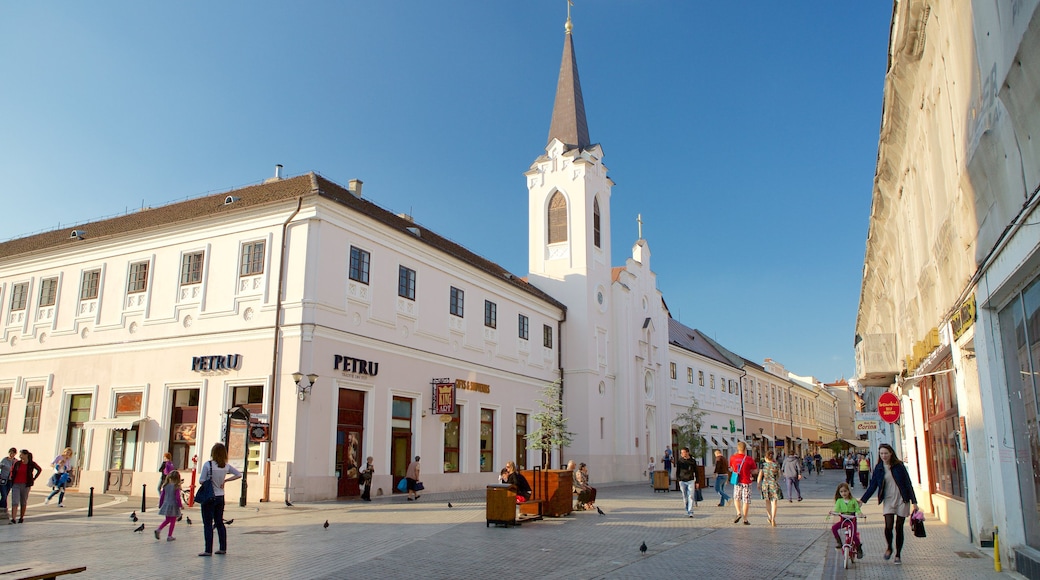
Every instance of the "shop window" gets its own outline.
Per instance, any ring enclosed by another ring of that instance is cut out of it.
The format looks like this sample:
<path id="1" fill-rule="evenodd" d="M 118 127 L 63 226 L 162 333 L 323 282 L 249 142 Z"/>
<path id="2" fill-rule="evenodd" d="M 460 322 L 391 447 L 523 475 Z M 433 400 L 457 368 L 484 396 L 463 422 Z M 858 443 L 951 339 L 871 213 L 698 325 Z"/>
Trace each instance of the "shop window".
<path id="1" fill-rule="evenodd" d="M 173 401 L 171 416 L 171 427 L 169 448 L 175 468 L 183 470 L 192 468 L 191 458 L 197 453 L 196 442 L 199 399 L 199 389 L 179 389 L 172 392 Z"/>
<path id="2" fill-rule="evenodd" d="M 959 423 L 957 399 L 951 372 L 941 372 L 952 368 L 950 359 L 945 359 L 935 371 L 941 373 L 924 378 L 922 392 L 924 401 L 932 491 L 959 498 L 964 498 L 963 483 L 958 445 L 959 441 Z"/>
<path id="3" fill-rule="evenodd" d="M 493 443 L 494 441 L 494 427 L 495 411 L 490 409 L 481 409 L 480 444 L 480 472 L 493 472 L 495 463 Z"/>
<path id="4" fill-rule="evenodd" d="M 450 415 L 451 421 L 444 424 L 444 473 L 458 473 L 460 469 L 461 422 L 461 405 L 456 404 L 454 413 Z"/>
<path id="5" fill-rule="evenodd" d="M 524 413 L 516 413 L 516 463 L 519 470 L 527 470 L 527 435 L 528 415 Z"/>

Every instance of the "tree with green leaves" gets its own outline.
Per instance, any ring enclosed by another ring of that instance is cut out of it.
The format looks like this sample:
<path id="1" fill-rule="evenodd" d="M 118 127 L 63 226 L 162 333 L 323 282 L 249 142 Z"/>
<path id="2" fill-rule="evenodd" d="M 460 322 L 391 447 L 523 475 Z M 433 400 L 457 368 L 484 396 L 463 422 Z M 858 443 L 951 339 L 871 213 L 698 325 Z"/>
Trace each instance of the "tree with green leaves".
<path id="1" fill-rule="evenodd" d="M 703 416 L 707 413 L 700 408 L 697 398 L 691 396 L 691 404 L 684 412 L 677 415 L 674 421 L 678 448 L 689 447 L 692 456 L 699 459 L 703 458 L 707 450 L 707 442 L 700 434 L 703 423 Z"/>
<path id="2" fill-rule="evenodd" d="M 529 447 L 542 451 L 542 468 L 549 468 L 551 454 L 553 450 L 569 447 L 575 434 L 567 430 L 567 419 L 563 413 L 562 390 L 562 381 L 557 380 L 541 389 L 542 399 L 537 401 L 542 410 L 533 415 L 533 419 L 539 423 L 539 427 L 528 434 Z"/>

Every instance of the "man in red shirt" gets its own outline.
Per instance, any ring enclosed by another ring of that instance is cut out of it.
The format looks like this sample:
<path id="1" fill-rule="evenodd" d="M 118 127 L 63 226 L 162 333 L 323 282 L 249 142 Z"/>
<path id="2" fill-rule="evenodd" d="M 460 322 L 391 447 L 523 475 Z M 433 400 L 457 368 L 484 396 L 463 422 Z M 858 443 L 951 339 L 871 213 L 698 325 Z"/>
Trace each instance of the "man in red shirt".
<path id="1" fill-rule="evenodd" d="M 751 495 L 750 489 L 754 476 L 758 473 L 757 465 L 754 459 L 746 453 L 746 443 L 740 441 L 737 445 L 737 453 L 730 458 L 730 472 L 737 474 L 737 481 L 734 487 L 733 498 L 737 513 L 734 523 L 738 523 L 743 518 L 744 525 L 751 525 L 747 519 Z"/>

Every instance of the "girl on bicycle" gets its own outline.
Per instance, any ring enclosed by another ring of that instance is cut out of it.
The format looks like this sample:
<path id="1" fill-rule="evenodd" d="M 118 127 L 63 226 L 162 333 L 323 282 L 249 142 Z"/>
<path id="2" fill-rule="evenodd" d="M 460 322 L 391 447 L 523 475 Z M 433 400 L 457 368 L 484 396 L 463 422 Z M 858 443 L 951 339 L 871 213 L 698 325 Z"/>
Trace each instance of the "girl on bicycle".
<path id="1" fill-rule="evenodd" d="M 853 534 L 853 540 L 856 551 L 856 556 L 859 560 L 863 558 L 863 551 L 856 523 L 856 515 L 862 515 L 861 505 L 853 496 L 850 488 L 847 483 L 843 482 L 838 485 L 835 495 L 835 505 L 832 513 L 839 514 L 852 515 L 851 521 Z M 837 549 L 842 549 L 842 538 L 838 535 L 844 519 L 839 517 L 839 521 L 832 526 L 832 532 L 837 542 Z"/>

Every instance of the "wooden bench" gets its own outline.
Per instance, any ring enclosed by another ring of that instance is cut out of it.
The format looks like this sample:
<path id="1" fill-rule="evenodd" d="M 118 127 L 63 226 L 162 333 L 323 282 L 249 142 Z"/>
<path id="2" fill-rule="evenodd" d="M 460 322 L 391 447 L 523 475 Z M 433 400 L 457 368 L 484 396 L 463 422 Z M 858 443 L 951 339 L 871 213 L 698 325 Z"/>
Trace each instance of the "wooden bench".
<path id="1" fill-rule="evenodd" d="M 47 563 L 35 561 L 11 565 L 10 564 L 0 565 L 0 580 L 16 579 L 21 580 L 47 580 L 54 579 L 59 576 L 78 573 L 82 572 L 86 570 L 86 566 L 72 566 Z"/>

